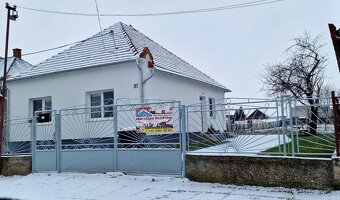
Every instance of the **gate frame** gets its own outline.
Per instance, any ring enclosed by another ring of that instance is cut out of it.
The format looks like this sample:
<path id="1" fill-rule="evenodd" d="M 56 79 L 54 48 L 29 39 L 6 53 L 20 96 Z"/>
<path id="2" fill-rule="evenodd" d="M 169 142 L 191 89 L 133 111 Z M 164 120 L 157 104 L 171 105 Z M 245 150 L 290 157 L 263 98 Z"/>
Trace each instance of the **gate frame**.
<path id="1" fill-rule="evenodd" d="M 176 107 L 178 110 L 178 123 L 178 143 L 179 147 L 178 149 L 180 156 L 181 165 L 177 175 L 184 177 L 185 175 L 185 160 L 187 144 L 186 123 L 186 105 L 181 105 L 180 101 L 167 101 L 165 102 L 156 102 L 151 104 L 176 103 Z M 54 110 L 51 110 L 51 114 L 54 119 L 52 122 L 54 126 L 54 148 L 56 159 L 56 171 L 59 173 L 63 172 L 63 168 L 62 166 L 63 162 L 62 157 L 62 127 L 61 120 L 63 108 L 58 111 Z M 113 115 L 112 119 L 113 127 L 114 138 L 113 145 L 113 172 L 117 172 L 119 167 L 118 158 L 118 144 L 119 146 L 118 137 L 118 106 L 125 106 L 123 105 L 113 105 Z M 37 157 L 37 123 L 36 119 L 37 113 L 32 117 L 31 138 L 32 166 L 32 172 L 38 172 L 36 167 Z M 134 104 L 137 105 L 145 105 L 143 104 Z M 90 108 L 89 106 L 84 108 Z M 78 109 L 84 109 L 83 107 Z M 45 171 L 44 169 L 40 171 Z M 136 172 L 137 174 L 140 172 Z M 40 111 L 36 112 L 39 113 Z M 157 162 L 157 160 L 154 161 Z"/>

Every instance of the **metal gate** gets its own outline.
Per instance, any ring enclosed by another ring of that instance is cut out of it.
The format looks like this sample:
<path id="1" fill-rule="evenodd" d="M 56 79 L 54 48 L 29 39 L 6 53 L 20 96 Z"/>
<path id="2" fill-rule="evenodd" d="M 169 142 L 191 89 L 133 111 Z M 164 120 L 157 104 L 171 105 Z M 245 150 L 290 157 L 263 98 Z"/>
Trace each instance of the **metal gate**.
<path id="1" fill-rule="evenodd" d="M 99 116 L 103 111 L 105 109 L 110 109 L 107 107 L 92 107 L 88 108 L 81 108 L 60 110 L 60 133 L 61 137 L 60 170 L 65 171 L 94 172 L 100 172 L 113 171 L 115 170 L 114 165 L 114 131 L 112 115 L 105 118 Z"/>
<path id="2" fill-rule="evenodd" d="M 183 163 L 181 129 L 181 111 L 179 102 L 164 102 L 162 103 L 134 104 L 117 106 L 117 115 L 113 118 L 117 118 L 116 125 L 118 136 L 117 163 L 117 170 L 119 171 L 136 173 L 167 174 L 182 175 Z M 150 120 L 148 120 L 148 116 L 150 116 Z"/>
<path id="3" fill-rule="evenodd" d="M 35 113 L 32 122 L 32 164 L 32 168 L 34 172 L 41 171 L 58 171 L 58 157 L 59 153 L 58 149 L 59 145 L 58 134 L 58 119 L 56 111 L 41 112 L 40 111 Z"/>
<path id="4" fill-rule="evenodd" d="M 181 110 L 179 102 L 163 102 L 161 103 L 133 104 L 125 105 L 116 105 L 67 109 L 60 110 L 58 115 L 55 111 L 49 112 L 37 112 L 32 123 L 33 135 L 33 171 L 90 172 L 97 172 L 120 171 L 128 173 L 182 175 L 183 173 L 183 148 L 182 141 L 183 129 L 181 117 Z M 44 116 L 49 119 L 39 121 L 39 117 Z"/>

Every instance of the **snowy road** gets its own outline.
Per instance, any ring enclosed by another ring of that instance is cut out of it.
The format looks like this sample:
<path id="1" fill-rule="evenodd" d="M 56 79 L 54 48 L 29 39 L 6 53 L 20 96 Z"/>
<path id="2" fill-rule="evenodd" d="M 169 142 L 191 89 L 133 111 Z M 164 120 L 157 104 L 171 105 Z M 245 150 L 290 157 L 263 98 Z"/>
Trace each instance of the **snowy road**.
<path id="1" fill-rule="evenodd" d="M 303 190 L 279 188 L 269 188 L 245 186 L 239 186 L 215 184 L 201 183 L 192 182 L 185 179 L 169 177 L 136 176 L 124 175 L 120 173 L 96 174 L 88 174 L 66 173 L 59 174 L 55 173 L 50 174 L 46 173 L 37 173 L 26 176 L 0 177 L 0 197 L 8 197 L 20 199 L 35 200 L 55 200 L 66 199 L 89 200 L 107 200 L 115 199 L 119 200 L 168 199 L 179 200 L 183 199 L 194 200 L 233 200 L 256 199 L 262 200 L 283 199 L 305 199 L 311 200 L 315 199 L 320 200 L 327 199 L 332 199 L 336 200 L 340 199 L 340 191 L 329 192 L 313 190 Z"/>

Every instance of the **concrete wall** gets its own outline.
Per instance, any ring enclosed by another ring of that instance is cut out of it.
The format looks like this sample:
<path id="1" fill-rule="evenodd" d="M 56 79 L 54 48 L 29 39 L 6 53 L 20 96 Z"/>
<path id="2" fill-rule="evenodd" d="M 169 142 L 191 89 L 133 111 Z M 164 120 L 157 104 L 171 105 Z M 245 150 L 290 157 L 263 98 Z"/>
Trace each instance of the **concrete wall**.
<path id="1" fill-rule="evenodd" d="M 190 154 L 186 156 L 186 177 L 193 181 L 219 183 L 228 184 L 243 185 L 274 186 L 296 188 L 329 189 L 335 187 L 334 176 L 333 161 L 325 159 L 310 159 L 290 158 L 268 157 L 226 156 L 199 155 Z"/>
<path id="2" fill-rule="evenodd" d="M 18 175 L 26 175 L 31 173 L 32 171 L 31 162 L 32 164 L 31 156 L 12 156 L 14 157 L 8 156 L 10 157 L 2 157 L 1 161 L 2 165 L 1 171 L 1 175 L 7 176 Z"/>
<path id="3" fill-rule="evenodd" d="M 340 190 L 340 157 L 333 156 L 332 161 L 333 159 L 334 175 L 334 188 Z"/>

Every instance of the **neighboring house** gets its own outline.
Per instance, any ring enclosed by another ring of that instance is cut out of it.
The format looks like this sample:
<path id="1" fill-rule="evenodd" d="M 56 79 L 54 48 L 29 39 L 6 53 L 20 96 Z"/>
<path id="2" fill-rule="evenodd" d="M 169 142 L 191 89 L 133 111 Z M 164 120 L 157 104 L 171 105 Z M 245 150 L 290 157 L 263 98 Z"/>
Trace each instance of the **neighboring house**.
<path id="1" fill-rule="evenodd" d="M 57 110 L 65 108 L 76 107 L 109 105 L 115 103 L 121 104 L 126 103 L 138 103 L 149 99 L 160 100 L 177 100 L 186 105 L 196 103 L 200 101 L 208 105 L 214 103 L 216 99 L 223 99 L 226 92 L 231 92 L 227 88 L 167 50 L 131 26 L 121 23 L 117 23 L 92 36 L 35 66 L 31 69 L 11 76 L 8 85 L 10 93 L 9 116 L 32 116 L 35 111 L 52 109 Z M 211 112 L 206 114 L 205 118 L 214 118 L 214 106 L 210 105 Z M 203 129 L 207 129 L 208 125 L 205 121 L 202 125 Z M 95 115 L 91 117 L 109 117 L 104 115 Z"/>
<path id="2" fill-rule="evenodd" d="M 251 121 L 261 121 L 265 120 L 269 118 L 268 116 L 258 109 L 257 109 L 251 113 L 246 119 L 246 120 Z"/>
<path id="3" fill-rule="evenodd" d="M 7 62 L 7 79 L 10 79 L 17 76 L 21 73 L 27 71 L 28 71 L 34 66 L 29 63 L 21 59 L 21 49 L 16 49 L 18 48 L 14 49 L 13 50 L 13 55 L 12 57 L 8 57 Z M 4 58 L 1 58 L 0 56 L 0 80 L 0 87 L 2 93 L 2 84 L 4 69 Z"/>

